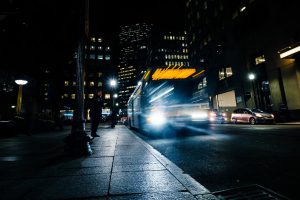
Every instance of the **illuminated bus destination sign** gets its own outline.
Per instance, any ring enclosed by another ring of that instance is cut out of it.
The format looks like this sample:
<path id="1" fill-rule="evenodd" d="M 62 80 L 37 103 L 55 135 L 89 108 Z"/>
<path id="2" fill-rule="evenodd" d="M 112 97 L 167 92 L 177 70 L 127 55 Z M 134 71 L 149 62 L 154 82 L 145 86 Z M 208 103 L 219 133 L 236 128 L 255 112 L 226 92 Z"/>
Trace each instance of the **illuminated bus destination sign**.
<path id="1" fill-rule="evenodd" d="M 164 68 L 166 69 L 159 68 L 153 73 L 152 78 L 152 80 L 170 79 L 183 79 L 187 78 L 196 72 L 196 69 L 192 68 L 186 69 L 172 69 Z"/>

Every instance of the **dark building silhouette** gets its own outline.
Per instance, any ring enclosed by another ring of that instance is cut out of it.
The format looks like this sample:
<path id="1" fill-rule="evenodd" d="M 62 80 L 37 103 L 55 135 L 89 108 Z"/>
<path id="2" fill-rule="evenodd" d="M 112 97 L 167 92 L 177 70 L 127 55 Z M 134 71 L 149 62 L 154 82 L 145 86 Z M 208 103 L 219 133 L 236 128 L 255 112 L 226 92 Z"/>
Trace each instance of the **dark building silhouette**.
<path id="1" fill-rule="evenodd" d="M 296 1 L 273 1 L 269 0 L 265 1 L 252 0 L 244 1 L 239 0 L 235 1 L 230 1 L 216 0 L 212 1 L 204 0 L 186 0 L 186 21 L 190 50 L 190 57 L 191 65 L 203 67 L 206 71 L 199 79 L 196 92 L 205 96 L 210 100 L 212 107 L 229 111 L 237 107 L 257 107 L 266 110 L 280 112 L 288 108 L 289 112 L 287 116 L 293 119 L 299 118 L 300 103 L 299 55 L 300 49 L 299 45 L 300 39 L 300 26 L 298 22 Z M 251 72 L 254 76 L 254 80 L 248 80 Z"/>

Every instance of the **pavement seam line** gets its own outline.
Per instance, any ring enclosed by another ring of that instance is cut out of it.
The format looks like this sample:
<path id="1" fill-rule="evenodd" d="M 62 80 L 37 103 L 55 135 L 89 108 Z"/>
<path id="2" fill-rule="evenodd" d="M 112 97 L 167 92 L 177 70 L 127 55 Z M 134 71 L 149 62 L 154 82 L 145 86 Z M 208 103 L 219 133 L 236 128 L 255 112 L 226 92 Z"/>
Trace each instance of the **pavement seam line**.
<path id="1" fill-rule="evenodd" d="M 116 140 L 115 142 L 115 146 L 113 158 L 111 168 L 109 182 L 107 196 L 106 198 L 107 200 L 110 195 L 111 183 L 113 171 L 114 164 L 114 160 L 116 155 L 117 144 L 119 137 L 119 130 L 116 131 L 118 131 Z"/>
<path id="2" fill-rule="evenodd" d="M 184 187 L 194 196 L 198 195 L 211 194 L 211 192 L 206 188 L 189 175 L 184 173 L 182 169 L 178 167 L 178 166 L 163 155 L 149 144 L 147 143 L 142 139 L 136 135 L 131 131 L 127 128 L 126 128 L 130 134 L 132 134 L 149 152 L 167 169 Z"/>

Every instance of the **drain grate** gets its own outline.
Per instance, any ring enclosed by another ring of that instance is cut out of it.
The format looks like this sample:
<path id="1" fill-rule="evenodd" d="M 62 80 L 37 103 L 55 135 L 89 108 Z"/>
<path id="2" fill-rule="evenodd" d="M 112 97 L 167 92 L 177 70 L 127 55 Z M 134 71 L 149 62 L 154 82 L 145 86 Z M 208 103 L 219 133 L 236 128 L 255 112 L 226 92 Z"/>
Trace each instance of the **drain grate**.
<path id="1" fill-rule="evenodd" d="M 259 185 L 252 185 L 248 186 L 236 188 L 214 192 L 212 193 L 216 196 L 221 200 L 287 200 L 289 199 L 285 197 L 270 190 Z"/>

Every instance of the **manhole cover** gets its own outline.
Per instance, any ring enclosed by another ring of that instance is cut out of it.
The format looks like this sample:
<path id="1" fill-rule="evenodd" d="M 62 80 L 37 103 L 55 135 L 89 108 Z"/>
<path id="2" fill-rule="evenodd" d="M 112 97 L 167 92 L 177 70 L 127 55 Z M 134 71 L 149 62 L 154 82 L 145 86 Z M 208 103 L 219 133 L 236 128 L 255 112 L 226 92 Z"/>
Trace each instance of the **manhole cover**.
<path id="1" fill-rule="evenodd" d="M 216 196 L 221 200 L 288 200 L 288 198 L 276 193 L 269 189 L 263 187 L 259 185 L 251 185 L 249 186 L 248 186 L 236 188 L 214 192 L 212 193 Z"/>

